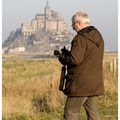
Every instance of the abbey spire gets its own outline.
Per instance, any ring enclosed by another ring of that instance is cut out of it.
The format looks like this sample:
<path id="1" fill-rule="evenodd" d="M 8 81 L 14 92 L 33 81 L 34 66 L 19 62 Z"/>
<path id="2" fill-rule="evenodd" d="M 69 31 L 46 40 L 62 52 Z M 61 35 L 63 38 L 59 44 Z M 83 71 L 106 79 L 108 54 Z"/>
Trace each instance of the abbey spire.
<path id="1" fill-rule="evenodd" d="M 47 1 L 45 8 L 47 9 L 50 9 L 48 0 Z"/>
<path id="2" fill-rule="evenodd" d="M 46 17 L 48 17 L 50 14 L 50 9 L 48 0 L 47 1 L 44 11 Z"/>

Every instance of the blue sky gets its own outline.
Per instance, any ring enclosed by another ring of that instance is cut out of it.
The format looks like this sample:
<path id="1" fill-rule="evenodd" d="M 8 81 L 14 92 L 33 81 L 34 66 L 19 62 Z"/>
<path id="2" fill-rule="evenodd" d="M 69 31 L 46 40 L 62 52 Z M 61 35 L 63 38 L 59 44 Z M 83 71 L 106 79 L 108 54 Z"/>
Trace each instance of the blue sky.
<path id="1" fill-rule="evenodd" d="M 71 23 L 71 19 L 72 15 L 78 11 L 82 11 L 87 12 L 91 20 L 91 25 L 92 25 L 99 29 L 104 39 L 105 43 L 105 50 L 110 51 L 117 51 L 118 47 L 118 1 L 116 0 L 48 0 L 50 5 L 51 9 L 56 10 L 59 14 L 69 25 L 70 27 Z M 11 31 L 16 29 L 17 28 L 21 27 L 21 23 L 28 22 L 29 22 L 34 18 L 36 14 L 39 14 L 44 12 L 44 8 L 46 4 L 47 0 L 3 0 L 2 3 L 2 41 L 4 41 L 8 36 Z M 69 30 L 72 31 L 72 30 L 69 26 Z"/>

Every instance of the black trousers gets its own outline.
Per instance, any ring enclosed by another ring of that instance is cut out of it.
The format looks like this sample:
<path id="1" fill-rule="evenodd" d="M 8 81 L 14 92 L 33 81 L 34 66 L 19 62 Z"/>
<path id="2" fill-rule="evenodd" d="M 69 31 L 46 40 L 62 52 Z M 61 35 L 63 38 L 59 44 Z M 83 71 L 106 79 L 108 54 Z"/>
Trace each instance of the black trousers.
<path id="1" fill-rule="evenodd" d="M 94 97 L 67 97 L 66 104 L 65 103 L 64 113 L 63 120 L 78 120 L 78 115 L 79 117 L 80 111 L 80 109 L 82 105 L 83 105 L 86 111 L 87 116 L 87 120 L 101 120 L 100 117 L 98 107 L 98 98 L 100 97 L 96 96 L 92 96 Z M 83 120 L 81 119 L 80 119 L 79 120 Z"/>

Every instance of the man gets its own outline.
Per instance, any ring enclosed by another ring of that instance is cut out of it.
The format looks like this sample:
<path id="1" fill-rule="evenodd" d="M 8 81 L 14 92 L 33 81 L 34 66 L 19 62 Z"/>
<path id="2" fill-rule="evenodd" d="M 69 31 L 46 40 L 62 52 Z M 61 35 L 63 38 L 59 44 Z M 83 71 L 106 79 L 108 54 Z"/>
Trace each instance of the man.
<path id="1" fill-rule="evenodd" d="M 90 25 L 90 21 L 87 14 L 83 12 L 77 12 L 72 18 L 72 23 L 73 31 L 74 29 L 77 33 L 77 34 L 72 41 L 71 46 L 71 50 L 67 53 L 69 54 L 64 54 L 64 50 L 59 56 L 59 60 L 62 64 L 67 65 L 67 72 L 66 79 L 65 88 L 63 91 L 66 96 L 67 94 L 67 98 L 64 110 L 64 120 L 78 120 L 78 117 L 81 106 L 83 105 L 86 111 L 87 116 L 87 120 L 100 120 L 100 117 L 98 109 L 98 100 L 99 96 L 104 94 L 104 88 L 102 70 L 102 65 L 104 49 L 104 42 L 102 37 L 100 33 L 95 27 L 91 26 Z"/>

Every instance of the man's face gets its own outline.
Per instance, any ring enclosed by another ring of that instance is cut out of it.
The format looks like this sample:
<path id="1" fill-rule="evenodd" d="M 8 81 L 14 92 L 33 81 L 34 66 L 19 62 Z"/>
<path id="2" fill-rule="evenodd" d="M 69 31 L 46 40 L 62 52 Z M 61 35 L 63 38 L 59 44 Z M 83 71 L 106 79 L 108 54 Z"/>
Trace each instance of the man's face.
<path id="1" fill-rule="evenodd" d="M 77 33 L 80 29 L 81 31 L 81 23 L 77 21 L 78 22 L 74 22 L 72 23 L 73 31 L 74 29 Z"/>

